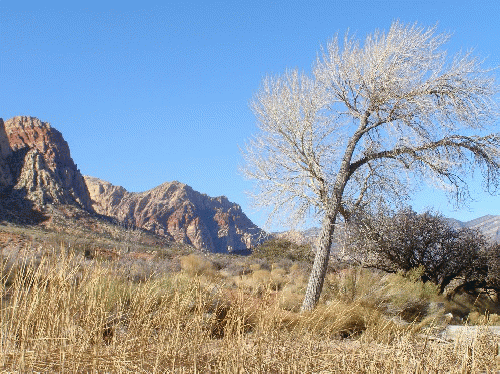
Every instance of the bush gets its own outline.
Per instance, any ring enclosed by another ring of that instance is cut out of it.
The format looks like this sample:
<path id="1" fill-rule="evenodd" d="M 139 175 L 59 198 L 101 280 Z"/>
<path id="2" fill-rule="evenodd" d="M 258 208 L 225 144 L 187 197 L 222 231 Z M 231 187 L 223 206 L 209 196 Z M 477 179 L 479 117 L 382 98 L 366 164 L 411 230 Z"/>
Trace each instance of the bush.
<path id="1" fill-rule="evenodd" d="M 500 295 L 500 242 L 491 246 L 488 250 L 486 254 L 486 258 L 488 269 L 488 273 L 486 281 L 486 288 L 494 290 Z"/>
<path id="2" fill-rule="evenodd" d="M 410 209 L 406 209 L 395 213 L 383 214 L 362 217 L 354 227 L 357 232 L 358 244 L 363 250 L 364 264 L 392 273 L 400 271 L 406 272 L 419 267 L 423 268 L 421 278 L 423 282 L 430 281 L 438 286 L 441 294 L 451 281 L 458 278 L 462 278 L 462 285 L 473 287 L 484 285 L 488 270 L 486 259 L 484 255 L 488 245 L 484 236 L 476 230 L 465 228 L 454 228 L 442 215 L 429 212 L 418 214 Z"/>
<path id="3" fill-rule="evenodd" d="M 189 254 L 191 255 L 184 256 L 180 258 L 181 269 L 191 275 L 200 275 L 202 274 L 209 275 L 214 273 L 214 265 L 208 260 L 199 255 L 195 254 Z"/>
<path id="4" fill-rule="evenodd" d="M 314 253 L 309 244 L 305 245 L 298 245 L 286 239 L 272 239 L 265 242 L 254 249 L 252 256 L 254 257 L 267 259 L 269 261 L 273 261 L 279 259 L 287 259 L 293 261 L 300 261 L 312 263 L 314 259 Z"/>

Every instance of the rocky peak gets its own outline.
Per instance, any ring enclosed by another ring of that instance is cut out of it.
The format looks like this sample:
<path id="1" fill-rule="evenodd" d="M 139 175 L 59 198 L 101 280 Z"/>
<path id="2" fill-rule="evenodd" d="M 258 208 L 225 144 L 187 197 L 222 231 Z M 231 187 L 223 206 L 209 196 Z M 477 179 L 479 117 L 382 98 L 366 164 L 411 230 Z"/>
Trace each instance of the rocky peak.
<path id="1" fill-rule="evenodd" d="M 115 218 L 121 222 L 132 224 L 160 235 L 171 237 L 177 242 L 191 244 L 199 249 L 215 252 L 229 252 L 248 253 L 254 247 L 265 239 L 266 234 L 250 221 L 242 211 L 240 206 L 232 203 L 225 197 L 219 197 L 213 198 L 195 191 L 189 186 L 179 182 L 167 182 L 148 191 L 137 193 L 128 192 L 122 187 L 114 186 L 108 182 L 96 178 L 85 176 L 95 211 Z"/>
<path id="2" fill-rule="evenodd" d="M 68 145 L 59 131 L 51 127 L 49 123 L 42 122 L 37 118 L 33 117 L 17 116 L 5 122 L 5 129 L 9 142 L 10 147 L 13 152 L 25 149 L 36 149 L 43 157 L 48 167 L 54 170 L 58 167 L 65 166 L 76 166 L 73 161 L 70 155 L 70 150 Z"/>
<path id="3" fill-rule="evenodd" d="M 84 180 L 76 165 L 71 158 L 69 147 L 62 134 L 47 123 L 33 117 L 18 116 L 0 123 L 0 146 L 1 150 L 0 175 L 0 182 L 2 189 L 2 193 L 10 203 L 21 200 L 28 201 L 35 206 L 43 206 L 47 204 L 68 204 L 92 211 L 91 199 Z"/>

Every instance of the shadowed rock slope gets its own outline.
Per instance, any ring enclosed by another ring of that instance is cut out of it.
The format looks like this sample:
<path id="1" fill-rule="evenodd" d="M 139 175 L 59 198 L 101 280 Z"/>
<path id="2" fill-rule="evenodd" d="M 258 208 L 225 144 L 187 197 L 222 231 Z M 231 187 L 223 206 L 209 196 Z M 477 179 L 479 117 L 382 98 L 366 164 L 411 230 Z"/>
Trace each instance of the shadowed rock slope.
<path id="1" fill-rule="evenodd" d="M 87 211 L 92 211 L 91 200 L 84 179 L 71 157 L 69 147 L 62 134 L 47 123 L 33 117 L 18 116 L 6 121 L 0 120 L 0 212 L 4 218 L 10 216 L 22 219 L 22 215 L 28 221 L 47 204 L 53 204 L 58 205 L 67 204 L 76 206 Z"/>
<path id="2" fill-rule="evenodd" d="M 176 242 L 190 244 L 199 249 L 212 252 L 227 253 L 248 253 L 266 238 L 266 234 L 254 224 L 250 220 L 242 211 L 240 206 L 230 202 L 225 196 L 213 198 L 195 191 L 190 187 L 177 181 L 165 183 L 146 192 L 134 193 L 126 191 L 123 187 L 115 186 L 108 182 L 92 177 L 84 176 L 93 202 L 93 209 L 100 214 L 112 217 L 125 224 L 132 225 L 151 231 L 159 235 L 172 237 Z"/>

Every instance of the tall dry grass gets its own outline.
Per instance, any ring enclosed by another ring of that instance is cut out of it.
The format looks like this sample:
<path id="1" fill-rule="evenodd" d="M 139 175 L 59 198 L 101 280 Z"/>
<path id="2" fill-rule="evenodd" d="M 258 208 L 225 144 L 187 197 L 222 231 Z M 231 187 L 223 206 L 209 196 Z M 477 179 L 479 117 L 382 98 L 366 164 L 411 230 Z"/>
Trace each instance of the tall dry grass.
<path id="1" fill-rule="evenodd" d="M 64 248 L 51 251 L 37 260 L 4 261 L 1 269 L 0 348 L 0 367 L 6 372 L 107 372 L 168 373 L 390 373 L 467 373 L 492 372 L 498 368 L 495 363 L 497 339 L 485 333 L 473 341 L 449 343 L 434 339 L 416 324 L 398 325 L 364 300 L 362 293 L 373 291 L 360 273 L 355 281 L 344 278 L 346 288 L 335 287 L 314 312 L 300 314 L 283 307 L 283 298 L 300 293 L 300 284 L 290 281 L 299 278 L 296 274 L 279 271 L 243 276 L 241 286 L 226 278 L 216 276 L 210 268 L 210 276 L 198 275 L 197 266 L 205 269 L 208 265 L 191 258 L 184 264 L 186 271 L 160 275 L 136 283 L 120 269 L 95 261 L 86 261 L 83 256 L 69 253 Z"/>

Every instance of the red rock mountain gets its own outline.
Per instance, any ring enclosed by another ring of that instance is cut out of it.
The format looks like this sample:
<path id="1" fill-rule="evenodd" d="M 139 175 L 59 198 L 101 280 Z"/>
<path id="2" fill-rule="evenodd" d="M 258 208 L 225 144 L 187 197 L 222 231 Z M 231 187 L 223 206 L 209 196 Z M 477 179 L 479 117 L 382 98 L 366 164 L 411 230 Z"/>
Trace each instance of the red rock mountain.
<path id="1" fill-rule="evenodd" d="M 146 192 L 136 193 L 127 192 L 123 187 L 116 186 L 96 178 L 84 176 L 93 202 L 93 208 L 98 213 L 116 218 L 120 222 L 128 223 L 153 232 L 157 234 L 171 237 L 177 242 L 191 244 L 196 248 L 212 252 L 229 253 L 249 253 L 253 247 L 265 240 L 266 234 L 254 224 L 250 220 L 242 211 L 240 206 L 232 203 L 225 197 L 219 197 L 213 198 L 198 192 L 186 185 L 176 181 L 163 184 Z"/>
<path id="2" fill-rule="evenodd" d="M 18 116 L 6 121 L 0 120 L 0 220 L 12 220 L 28 223 L 38 222 L 48 218 L 55 207 L 70 206 L 92 214 L 96 213 L 114 218 L 123 224 L 138 227 L 179 242 L 191 244 L 197 248 L 214 252 L 226 252 L 248 253 L 256 245 L 264 240 L 265 233 L 250 221 L 238 205 L 231 203 L 224 197 L 210 198 L 179 182 L 165 183 L 151 190 L 140 193 L 131 193 L 122 188 L 92 177 L 83 177 L 70 155 L 70 149 L 62 134 L 47 123 L 33 117 Z"/>
<path id="3" fill-rule="evenodd" d="M 24 209 L 28 205 L 36 210 L 48 204 L 66 204 L 73 205 L 88 211 L 92 211 L 91 200 L 84 179 L 71 157 L 69 147 L 62 134 L 47 123 L 33 117 L 18 116 L 6 121 L 0 120 L 0 187 L 2 211 L 5 215 L 10 213 L 15 214 L 17 209 Z"/>

